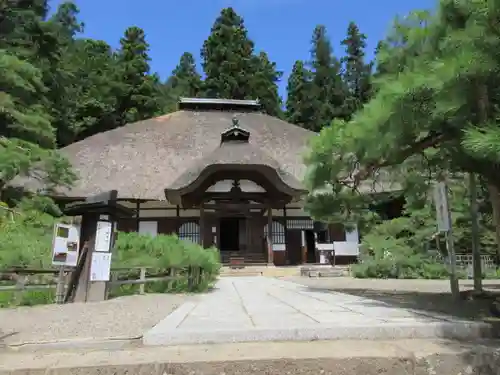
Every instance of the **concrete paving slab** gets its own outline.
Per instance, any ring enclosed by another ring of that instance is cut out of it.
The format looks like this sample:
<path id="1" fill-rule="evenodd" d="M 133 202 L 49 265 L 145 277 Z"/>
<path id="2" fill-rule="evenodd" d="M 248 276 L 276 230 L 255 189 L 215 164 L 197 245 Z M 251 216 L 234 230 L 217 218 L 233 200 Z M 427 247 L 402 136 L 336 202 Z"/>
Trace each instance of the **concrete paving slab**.
<path id="1" fill-rule="evenodd" d="M 270 328 L 287 328 L 300 326 L 301 327 L 309 326 L 312 327 L 317 326 L 318 321 L 299 313 L 290 313 L 292 314 L 273 315 L 265 314 L 267 315 L 260 314 L 252 315 L 252 320 L 254 323 L 255 327 Z"/>
<path id="2" fill-rule="evenodd" d="M 494 336 L 495 332 L 489 324 L 478 322 L 459 321 L 450 316 L 434 315 L 430 313 L 426 315 L 407 309 L 397 308 L 365 298 L 352 296 L 336 292 L 325 292 L 310 290 L 303 286 L 292 282 L 258 276 L 254 277 L 224 278 L 219 281 L 214 292 L 200 297 L 195 301 L 186 303 L 144 334 L 142 342 L 146 345 L 173 345 L 234 342 L 271 341 L 298 341 L 352 339 L 456 338 L 465 339 Z"/>

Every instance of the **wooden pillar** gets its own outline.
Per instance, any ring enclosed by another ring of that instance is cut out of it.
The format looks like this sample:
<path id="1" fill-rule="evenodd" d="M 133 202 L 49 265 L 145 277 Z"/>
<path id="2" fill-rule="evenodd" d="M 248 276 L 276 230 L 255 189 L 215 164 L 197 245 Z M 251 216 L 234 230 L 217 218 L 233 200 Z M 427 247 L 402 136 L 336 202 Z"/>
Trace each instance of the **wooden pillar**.
<path id="1" fill-rule="evenodd" d="M 305 230 L 301 230 L 301 246 L 302 262 L 303 264 L 307 263 L 307 253 L 308 251 L 306 239 L 306 232 Z"/>
<path id="2" fill-rule="evenodd" d="M 180 223 L 180 209 L 179 205 L 176 205 L 176 234 L 179 235 Z"/>
<path id="3" fill-rule="evenodd" d="M 200 218 L 199 229 L 200 227 L 199 244 L 203 247 L 204 247 L 205 239 L 205 216 L 204 205 L 202 202 L 200 205 Z"/>
<path id="4" fill-rule="evenodd" d="M 245 215 L 244 219 L 245 221 L 245 251 L 247 254 L 251 252 L 250 249 L 250 232 L 249 228 L 250 224 L 250 215 Z"/>
<path id="5" fill-rule="evenodd" d="M 272 231 L 272 210 L 271 205 L 268 205 L 268 211 L 267 209 L 268 215 L 268 225 L 267 235 L 268 255 L 268 264 L 272 264 L 274 263 L 273 258 L 273 252 Z"/>
<path id="6" fill-rule="evenodd" d="M 136 200 L 136 230 L 137 234 L 139 232 L 140 222 L 140 209 L 141 203 L 140 205 L 140 200 Z"/>
<path id="7" fill-rule="evenodd" d="M 91 282 L 90 279 L 90 271 L 92 259 L 92 255 L 94 251 L 97 225 L 100 215 L 97 213 L 86 213 L 82 215 L 80 242 L 81 249 L 84 244 L 87 243 L 87 251 L 84 264 L 79 274 L 74 297 L 74 302 L 87 302 L 89 299 L 89 295 L 93 294 L 92 299 L 96 299 L 100 300 L 104 299 L 105 293 L 105 283 L 100 283 L 98 292 L 102 292 L 101 298 L 95 298 L 96 293 L 95 289 L 90 293 Z"/>
<path id="8" fill-rule="evenodd" d="M 288 239 L 287 230 L 287 215 L 286 204 L 283 208 L 284 232 L 285 254 L 285 260 L 284 258 L 285 264 L 288 264 L 288 248 L 287 237 Z"/>

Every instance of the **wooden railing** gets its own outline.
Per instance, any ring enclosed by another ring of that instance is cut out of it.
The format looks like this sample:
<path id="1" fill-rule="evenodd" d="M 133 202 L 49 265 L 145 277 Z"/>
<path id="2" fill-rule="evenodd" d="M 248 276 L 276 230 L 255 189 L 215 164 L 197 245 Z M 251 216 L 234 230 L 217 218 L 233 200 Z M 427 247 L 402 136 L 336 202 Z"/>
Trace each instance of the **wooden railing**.
<path id="1" fill-rule="evenodd" d="M 466 269 L 472 267 L 473 263 L 473 258 L 472 254 L 456 254 L 456 263 L 458 267 Z M 491 255 L 481 255 L 481 261 L 482 269 L 485 270 L 491 269 L 495 269 L 496 267 L 495 257 Z M 437 255 L 436 258 L 437 259 L 444 263 L 448 260 L 440 255 Z"/>
<path id="2" fill-rule="evenodd" d="M 60 302 L 68 285 L 69 277 L 73 269 L 68 269 L 64 271 L 63 278 L 59 278 L 59 269 L 40 269 L 18 268 L 11 268 L 11 269 L 0 271 L 0 281 L 9 282 L 14 285 L 0 285 L 0 292 L 15 292 L 19 294 L 25 291 L 34 290 L 38 290 L 57 289 L 56 302 Z M 124 285 L 139 285 L 139 294 L 145 294 L 145 285 L 155 282 L 164 281 L 181 281 L 187 279 L 188 285 L 188 289 L 191 289 L 201 281 L 202 274 L 202 270 L 194 267 L 182 268 L 170 268 L 162 272 L 148 273 L 149 267 L 120 267 L 111 269 L 110 281 L 107 286 L 112 287 Z M 17 295 L 13 298 L 18 299 Z"/>

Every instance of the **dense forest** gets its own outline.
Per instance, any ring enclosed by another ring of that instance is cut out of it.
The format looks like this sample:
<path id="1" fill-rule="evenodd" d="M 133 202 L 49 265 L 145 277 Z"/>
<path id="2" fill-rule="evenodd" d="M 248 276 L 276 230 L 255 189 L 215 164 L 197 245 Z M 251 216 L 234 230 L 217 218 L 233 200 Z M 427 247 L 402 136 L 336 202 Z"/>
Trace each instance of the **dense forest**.
<path id="1" fill-rule="evenodd" d="M 3 195 L 5 188 L 15 175 L 29 173 L 32 164 L 42 159 L 47 166 L 44 176 L 50 188 L 58 184 L 70 184 L 75 177 L 56 150 L 94 134 L 113 129 L 129 123 L 174 111 L 179 97 L 201 97 L 243 99 L 259 99 L 265 112 L 312 130 L 318 131 L 336 118 L 347 119 L 370 97 L 370 79 L 372 66 L 364 61 L 365 37 L 354 23 L 350 24 L 343 44 L 347 55 L 341 61 L 333 56 L 331 43 L 324 26 L 319 25 L 312 32 L 310 62 L 297 61 L 289 78 L 287 99 L 285 104 L 277 91 L 282 74 L 264 51 L 256 51 L 242 18 L 231 8 L 223 8 L 200 48 L 200 63 L 204 73 L 198 72 L 195 54 L 185 51 L 169 78 L 163 81 L 150 68 L 149 47 L 145 30 L 132 26 L 125 30 L 118 49 L 114 51 L 106 41 L 83 38 L 84 20 L 79 19 L 79 10 L 73 2 L 64 2 L 50 13 L 47 0 L 19 0 L 6 3 L 0 10 L 0 61 L 2 65 L 1 130 L 0 139 L 2 144 L 0 190 Z"/>
<path id="2" fill-rule="evenodd" d="M 107 42 L 82 37 L 85 25 L 75 4 L 68 1 L 49 14 L 47 0 L 15 0 L 0 3 L 0 65 L 2 69 L 0 99 L 0 200 L 24 212 L 41 213 L 53 209 L 48 200 L 36 197 L 16 203 L 11 200 L 8 185 L 15 176 L 31 174 L 34 164 L 45 168 L 37 177 L 46 181 L 47 191 L 56 185 L 71 184 L 76 175 L 56 150 L 91 135 L 175 110 L 177 99 L 182 96 L 242 99 L 259 98 L 265 112 L 319 133 L 313 141 L 306 161 L 310 168 L 306 181 L 310 190 L 307 207 L 315 218 L 333 222 L 356 222 L 364 230 L 365 274 L 383 277 L 432 277 L 446 273 L 446 269 L 429 266 L 428 249 L 441 250 L 429 190 L 436 178 L 447 177 L 450 186 L 452 215 L 458 252 L 470 252 L 471 248 L 481 246 L 483 251 L 500 254 L 500 133 L 497 126 L 498 104 L 500 9 L 489 1 L 440 0 L 434 12 L 416 11 L 407 17 L 396 21 L 387 37 L 378 44 L 375 61 L 366 61 L 366 37 L 355 23 L 349 23 L 345 36 L 338 39 L 343 49 L 341 58 L 334 56 L 331 38 L 322 24 L 311 30 L 311 53 L 309 61 L 297 61 L 289 68 L 286 99 L 279 96 L 278 85 L 284 76 L 266 52 L 256 50 L 242 19 L 231 7 L 221 10 L 199 51 L 185 51 L 169 78 L 163 80 L 150 69 L 149 48 L 145 31 L 132 26 L 125 30 L 118 49 L 113 50 Z M 372 207 L 381 203 L 359 190 L 362 183 L 381 179 L 398 184 L 405 197 L 404 216 L 385 221 Z M 24 216 L 31 231 L 38 230 L 41 216 Z M 10 230 L 16 232 L 26 241 L 25 230 Z M 20 248 L 35 247 L 25 242 Z M 468 186 L 466 176 L 472 176 Z"/>

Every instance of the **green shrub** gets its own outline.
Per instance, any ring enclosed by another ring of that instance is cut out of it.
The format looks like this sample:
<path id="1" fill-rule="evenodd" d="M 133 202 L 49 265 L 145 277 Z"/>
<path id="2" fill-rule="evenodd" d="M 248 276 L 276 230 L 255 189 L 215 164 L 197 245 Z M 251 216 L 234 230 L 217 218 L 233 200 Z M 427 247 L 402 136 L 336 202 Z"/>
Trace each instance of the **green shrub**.
<path id="1" fill-rule="evenodd" d="M 0 254 L 0 268 L 4 269 L 12 267 L 22 267 L 43 268 L 51 266 L 51 255 L 52 247 L 53 227 L 56 220 L 50 215 L 34 210 L 28 210 L 26 211 L 16 211 L 16 214 L 7 216 L 5 211 L 0 212 Z"/>
<path id="2" fill-rule="evenodd" d="M 487 270 L 483 270 L 483 279 L 500 279 L 500 269 L 489 269 Z"/>
<path id="3" fill-rule="evenodd" d="M 215 248 L 205 249 L 199 245 L 192 242 L 179 239 L 176 235 L 158 235 L 154 237 L 133 232 L 129 233 L 119 233 L 115 245 L 112 266 L 117 268 L 140 267 L 148 267 L 148 273 L 162 273 L 174 268 L 179 280 L 153 282 L 146 284 L 145 291 L 160 293 L 171 292 L 204 291 L 211 287 L 217 278 L 221 267 L 219 251 Z M 124 285 L 111 291 L 111 296 L 135 294 L 139 291 L 139 285 Z M 201 269 L 201 277 L 194 277 L 195 283 L 189 284 L 189 268 L 196 270 Z M 130 277 L 137 278 L 139 270 L 135 269 L 127 272 Z"/>
<path id="4" fill-rule="evenodd" d="M 362 262 L 351 267 L 352 275 L 357 278 L 404 279 L 445 279 L 449 278 L 449 271 L 447 266 L 429 257 L 416 255 L 408 257 L 399 257 L 397 256 L 379 259 L 371 258 L 365 258 Z M 466 278 L 466 272 L 463 270 L 457 270 L 458 278 Z"/>
<path id="5" fill-rule="evenodd" d="M 0 291 L 0 308 L 8 307 L 21 306 L 31 306 L 45 304 L 52 304 L 55 300 L 55 289 L 44 289 L 42 290 L 29 290 L 20 292 L 16 291 Z M 7 283 L 1 283 L 0 285 L 7 285 Z"/>

